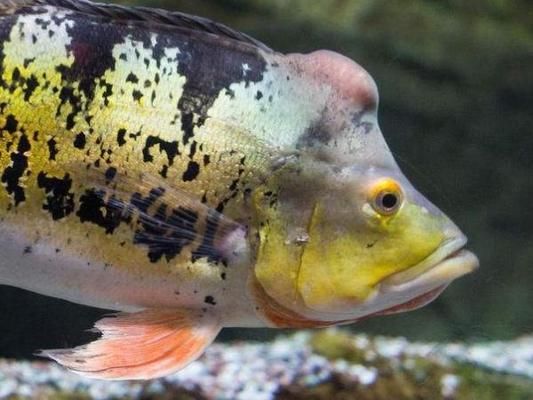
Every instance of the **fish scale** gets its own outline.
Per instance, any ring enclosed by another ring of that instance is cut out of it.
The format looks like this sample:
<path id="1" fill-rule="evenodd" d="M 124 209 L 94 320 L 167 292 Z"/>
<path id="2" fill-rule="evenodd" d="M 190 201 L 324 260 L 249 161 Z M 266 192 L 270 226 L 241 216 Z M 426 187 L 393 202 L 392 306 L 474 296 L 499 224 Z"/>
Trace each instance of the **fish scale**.
<path id="1" fill-rule="evenodd" d="M 467 239 L 446 216 L 416 191 L 399 170 L 377 125 L 378 89 L 369 74 L 356 63 L 334 52 L 319 51 L 306 55 L 277 53 L 249 36 L 203 18 L 161 10 L 97 4 L 82 0 L 0 0 L 0 199 L 0 282 L 83 304 L 122 312 L 95 323 L 103 337 L 82 347 L 41 352 L 76 372 L 89 377 L 108 379 L 149 379 L 175 372 L 200 355 L 223 326 L 317 327 L 348 323 L 370 316 L 410 310 L 432 301 L 454 279 L 476 268 L 478 259 L 463 248 Z"/>
<path id="2" fill-rule="evenodd" d="M 107 169 L 113 167 L 123 171 L 149 171 L 155 174 L 166 175 L 174 187 L 181 187 L 197 195 L 205 194 L 207 203 L 217 205 L 231 195 L 229 187 L 243 175 L 242 169 L 251 169 L 242 160 L 249 153 L 250 145 L 244 152 L 239 150 L 239 132 L 231 138 L 232 126 L 215 120 L 214 125 L 228 125 L 224 132 L 204 121 L 209 104 L 214 103 L 219 95 L 225 96 L 232 80 L 239 84 L 242 78 L 241 63 L 236 63 L 237 70 L 224 73 L 226 81 L 218 87 L 198 88 L 198 79 L 186 69 L 194 69 L 194 64 L 208 65 L 204 59 L 213 53 L 209 49 L 195 49 L 195 53 L 179 49 L 187 47 L 187 36 L 170 38 L 162 34 L 138 32 L 132 28 L 102 24 L 66 11 L 52 13 L 45 7 L 35 9 L 35 15 L 11 16 L 13 27 L 3 47 L 3 79 L 12 90 L 2 91 L 0 98 L 8 104 L 2 114 L 7 131 L 19 137 L 9 158 L 3 162 L 9 197 L 4 195 L 3 202 L 15 203 L 19 209 L 42 208 L 43 197 L 55 197 L 56 210 L 49 209 L 50 213 L 69 219 L 68 223 L 81 223 L 76 211 L 83 206 L 83 185 L 78 185 L 76 175 L 83 175 L 83 168 Z M 220 154 L 202 152 L 204 148 L 221 150 L 220 135 L 232 141 L 231 148 Z M 27 82 L 31 78 L 38 82 L 28 96 Z M 38 184 L 38 176 L 48 179 L 47 189 Z M 23 68 L 25 59 L 25 54 L 32 54 L 32 60 Z M 34 141 L 23 132 L 33 132 L 39 140 Z M 214 67 L 207 73 L 220 80 Z M 264 61 L 256 53 L 255 58 L 261 60 L 256 68 L 263 68 Z M 61 186 L 70 186 L 70 193 L 59 190 Z M 106 225 L 86 216 L 85 221 Z M 183 73 L 179 72 L 181 64 L 187 64 Z M 178 53 L 183 54 L 184 62 L 178 60 Z M 197 89 L 202 96 L 191 95 Z M 250 82 L 249 78 L 242 80 L 246 86 Z M 70 205 L 73 196 L 77 207 Z M 201 130 L 196 139 L 194 130 Z M 147 39 L 152 47 L 147 49 Z M 56 189 L 49 187 L 55 182 Z"/>
<path id="3" fill-rule="evenodd" d="M 54 261 L 70 262 L 73 257 L 83 260 L 68 288 L 41 287 L 42 274 L 36 274 L 34 279 L 25 279 L 19 285 L 46 293 L 59 291 L 62 297 L 79 301 L 78 290 L 87 284 L 85 275 L 96 271 L 114 269 L 130 273 L 134 278 L 116 278 L 108 272 L 94 273 L 98 276 L 121 282 L 118 287 L 132 287 L 128 279 L 143 279 L 146 274 L 171 282 L 153 298 L 165 304 L 202 302 L 206 295 L 221 291 L 222 277 L 232 276 L 220 266 L 200 267 L 214 257 L 206 231 L 213 235 L 223 231 L 217 217 L 204 213 L 185 208 L 182 213 L 192 213 L 199 220 L 191 227 L 193 239 L 179 239 L 177 244 L 141 229 L 141 224 L 126 227 L 116 208 L 110 207 L 98 192 L 103 189 L 90 180 L 115 170 L 123 184 L 125 175 L 143 174 L 155 185 L 121 189 L 122 202 L 127 203 L 134 195 L 144 199 L 159 184 L 149 176 L 159 177 L 173 191 L 186 190 L 189 202 L 199 201 L 220 210 L 243 202 L 245 189 L 267 171 L 271 155 L 255 136 L 228 117 L 209 116 L 208 111 L 220 97 L 230 97 L 233 110 L 239 101 L 229 87 L 234 84 L 256 91 L 249 83 L 260 78 L 267 63 L 258 49 L 230 39 L 221 44 L 208 34 L 201 32 L 170 34 L 165 26 L 147 31 L 127 23 L 119 24 L 101 15 L 89 15 L 48 5 L 37 5 L 2 17 L 1 57 L 2 75 L 0 123 L 5 150 L 0 153 L 2 181 L 6 189 L 0 195 L 3 225 L 19 235 L 20 250 L 29 248 L 26 270 L 39 258 L 42 247 L 53 249 Z M 128 309 L 143 302 L 128 295 L 119 301 L 102 296 L 91 299 L 90 304 L 110 308 Z M 216 66 L 236 51 L 242 52 L 242 60 L 235 60 L 229 73 Z M 186 292 L 197 300 L 176 298 L 179 291 Z M 190 47 L 191 35 L 197 42 L 206 41 L 203 47 Z M 176 215 L 179 208 L 175 201 L 167 207 Z M 198 290 L 190 288 L 202 280 L 209 282 Z M 59 273 L 54 266 L 48 274 Z M 154 224 L 166 219 L 160 216 Z M 213 78 L 206 81 L 203 74 Z"/>

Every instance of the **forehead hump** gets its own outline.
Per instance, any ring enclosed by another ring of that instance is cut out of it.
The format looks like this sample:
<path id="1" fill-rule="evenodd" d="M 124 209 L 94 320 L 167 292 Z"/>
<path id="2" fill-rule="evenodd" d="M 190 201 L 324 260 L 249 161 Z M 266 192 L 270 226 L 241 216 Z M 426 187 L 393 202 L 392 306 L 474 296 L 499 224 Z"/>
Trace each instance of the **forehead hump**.
<path id="1" fill-rule="evenodd" d="M 379 128 L 377 118 L 377 109 L 379 97 L 376 83 L 367 71 L 354 61 L 340 54 L 325 50 L 321 50 L 306 55 L 289 53 L 288 57 L 309 86 L 327 87 L 327 99 L 321 99 L 325 104 L 319 119 L 313 123 L 300 142 L 302 148 L 315 152 L 322 158 L 338 165 L 354 165 L 375 166 L 396 169 L 397 166 Z"/>
<path id="2" fill-rule="evenodd" d="M 377 107 L 378 99 L 378 92 L 377 87 L 373 79 L 367 71 L 354 61 L 336 52 L 325 50 L 321 50 L 305 55 L 298 54 L 288 55 L 302 70 L 302 72 L 317 83 L 330 86 L 334 95 L 330 100 L 338 100 L 347 106 L 349 105 L 356 109 L 373 110 Z"/>

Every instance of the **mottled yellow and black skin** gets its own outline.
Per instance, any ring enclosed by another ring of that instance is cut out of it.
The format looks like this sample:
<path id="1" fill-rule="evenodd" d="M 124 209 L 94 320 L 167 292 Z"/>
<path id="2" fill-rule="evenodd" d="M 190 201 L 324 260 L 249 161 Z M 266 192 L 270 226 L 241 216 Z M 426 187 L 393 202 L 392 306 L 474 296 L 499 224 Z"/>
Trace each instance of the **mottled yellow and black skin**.
<path id="1" fill-rule="evenodd" d="M 305 86 L 294 65 L 280 65 L 281 56 L 245 36 L 202 19 L 169 13 L 171 22 L 163 23 L 149 10 L 127 10 L 88 3 L 64 0 L 7 2 L 3 2 L 0 23 L 0 177 L 3 189 L 0 193 L 0 216 L 3 230 L 16 232 L 20 256 L 59 262 L 61 255 L 86 260 L 86 274 L 95 274 L 95 263 L 110 271 L 124 271 L 135 276 L 158 275 L 175 282 L 175 297 L 187 289 L 185 304 L 215 305 L 234 274 L 239 282 L 248 280 L 245 272 L 228 266 L 234 246 L 245 248 L 242 262 L 249 270 L 257 235 L 251 197 L 258 191 L 275 200 L 275 188 L 264 187 L 268 177 L 285 163 L 320 114 L 324 102 L 312 97 L 327 90 Z M 31 289 L 63 297 L 62 290 L 49 290 L 33 283 L 25 285 Z M 223 242 L 233 231 L 238 239 L 247 234 L 246 245 Z M 20 285 L 19 278 L 4 281 Z M 53 260 L 47 252 L 54 248 Z M 77 302 L 75 294 L 66 297 Z"/>
<path id="2" fill-rule="evenodd" d="M 19 255 L 31 254 L 39 243 L 47 242 L 57 253 L 66 252 L 86 258 L 88 275 L 94 262 L 141 273 L 147 270 L 167 274 L 170 267 L 193 268 L 192 264 L 209 262 L 222 286 L 228 274 L 225 258 L 212 242 L 219 231 L 220 214 L 241 207 L 249 186 L 259 179 L 269 155 L 256 146 L 255 139 L 224 121 L 209 118 L 209 110 L 220 96 L 233 99 L 232 84 L 249 85 L 262 80 L 267 63 L 256 47 L 245 42 L 217 36 L 198 30 L 171 27 L 161 24 L 107 17 L 95 10 L 94 14 L 46 5 L 31 5 L 14 9 L 0 18 L 0 166 L 1 172 L 0 213 L 4 230 L 14 225 L 26 237 Z M 96 176 L 106 180 L 118 179 L 120 208 L 103 195 Z M 125 211 L 143 213 L 176 229 L 178 233 L 154 227 L 154 222 L 132 221 Z M 165 200 L 163 192 L 177 188 L 185 193 L 193 206 Z M 123 180 L 123 176 L 137 177 L 141 174 L 149 177 L 140 185 Z M 207 303 L 215 303 L 214 296 L 205 296 Z M 180 270 L 175 278 L 184 280 Z M 200 208 L 195 202 L 205 204 L 205 209 Z"/>
<path id="3" fill-rule="evenodd" d="M 2 154 L 2 181 L 6 189 L 2 200 L 20 210 L 30 206 L 45 193 L 45 208 L 53 220 L 68 218 L 74 213 L 78 218 L 113 231 L 112 221 L 99 220 L 89 209 L 84 209 L 84 201 L 76 190 L 75 171 L 67 171 L 69 166 L 83 165 L 88 169 L 112 170 L 128 168 L 157 173 L 163 179 L 172 179 L 173 184 L 203 197 L 205 203 L 213 205 L 220 211 L 242 185 L 240 178 L 248 168 L 245 155 L 212 154 L 216 138 L 205 143 L 195 137 L 195 130 L 205 125 L 209 108 L 220 94 L 231 97 L 231 83 L 248 83 L 261 80 L 266 63 L 255 48 L 235 42 L 215 40 L 206 34 L 167 32 L 162 28 L 149 30 L 99 17 L 36 6 L 2 18 L 2 107 L 1 111 L 4 148 Z M 213 187 L 205 187 L 197 182 L 210 180 Z M 246 76 L 242 69 L 243 62 L 251 66 Z M 239 52 L 239 58 L 226 56 Z M 228 149 L 218 149 L 219 154 Z"/>
<path id="4" fill-rule="evenodd" d="M 223 326 L 318 326 L 349 321 L 437 292 L 476 264 L 474 257 L 448 274 L 444 267 L 426 278 L 423 271 L 466 244 L 464 236 L 441 212 L 418 193 L 399 170 L 377 125 L 377 88 L 365 69 L 343 56 L 328 51 L 282 55 L 243 34 L 204 19 L 156 10 L 99 5 L 77 0 L 0 0 L 0 203 L 0 282 L 81 303 L 127 311 L 148 308 L 202 308 L 205 312 L 215 310 Z M 392 214 L 381 214 L 375 203 L 380 191 L 394 189 L 399 205 Z M 381 283 L 405 270 L 408 284 L 387 286 Z"/>

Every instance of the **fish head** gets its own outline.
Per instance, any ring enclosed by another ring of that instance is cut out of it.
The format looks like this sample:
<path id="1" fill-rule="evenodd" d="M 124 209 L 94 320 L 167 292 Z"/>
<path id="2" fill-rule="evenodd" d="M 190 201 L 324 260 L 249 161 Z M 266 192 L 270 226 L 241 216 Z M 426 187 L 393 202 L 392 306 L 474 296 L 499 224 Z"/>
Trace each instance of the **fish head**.
<path id="1" fill-rule="evenodd" d="M 286 309 L 306 318 L 331 321 L 350 321 L 371 315 L 403 311 L 419 307 L 434 299 L 453 280 L 474 270 L 479 265 L 476 255 L 464 249 L 468 239 L 447 216 L 415 189 L 401 171 L 390 152 L 377 123 L 377 89 L 370 75 L 353 61 L 331 52 L 321 52 L 305 56 L 293 56 L 302 71 L 320 82 L 329 82 L 330 95 L 324 112 L 309 130 L 309 134 L 300 141 L 297 158 L 272 175 L 270 185 L 274 189 L 266 191 L 256 199 L 257 213 L 263 215 L 259 236 L 260 240 L 254 277 L 267 295 Z M 334 68 L 337 74 L 326 74 L 322 71 Z M 264 196 L 276 192 L 275 198 Z"/>
<path id="2" fill-rule="evenodd" d="M 416 190 L 398 170 L 357 166 L 331 172 L 312 204 L 307 226 L 308 240 L 302 248 L 296 283 L 297 291 L 306 307 L 317 312 L 363 316 L 403 304 L 422 296 L 425 303 L 429 300 L 424 294 L 432 293 L 436 295 L 453 280 L 475 269 L 478 264 L 477 258 L 464 248 L 467 242 L 466 237 L 450 219 Z M 411 309 L 419 305 L 410 302 Z"/>

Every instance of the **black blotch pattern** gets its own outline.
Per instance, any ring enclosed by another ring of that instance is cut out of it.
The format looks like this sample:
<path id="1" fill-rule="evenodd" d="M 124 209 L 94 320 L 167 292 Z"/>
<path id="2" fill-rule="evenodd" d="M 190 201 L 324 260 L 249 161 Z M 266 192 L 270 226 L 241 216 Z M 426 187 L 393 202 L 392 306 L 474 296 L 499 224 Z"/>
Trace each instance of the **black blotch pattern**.
<path id="1" fill-rule="evenodd" d="M 248 85 L 253 82 L 260 82 L 267 65 L 264 59 L 254 48 L 237 46 L 235 49 L 226 42 L 227 46 L 221 46 L 220 40 L 206 36 L 190 39 L 191 34 L 185 35 L 176 34 L 171 36 L 161 35 L 154 51 L 154 56 L 162 57 L 165 46 L 178 47 L 182 50 L 179 56 L 178 72 L 186 77 L 186 82 L 183 88 L 183 93 L 178 103 L 181 114 L 182 131 L 184 132 L 183 143 L 187 144 L 194 135 L 193 114 L 200 116 L 196 125 L 201 126 L 204 122 L 210 108 L 222 90 L 230 91 L 230 84 L 244 82 Z M 245 72 L 242 65 L 248 63 L 249 69 Z"/>
<path id="2" fill-rule="evenodd" d="M 120 208 L 103 201 L 105 192 L 94 189 L 88 189 L 80 198 L 80 203 L 77 215 L 81 222 L 87 222 L 95 224 L 105 229 L 106 233 L 111 234 L 120 224 L 124 220 L 123 210 Z"/>
<path id="3" fill-rule="evenodd" d="M 10 93 L 14 93 L 14 90 L 21 89 L 24 95 L 24 100 L 29 101 L 35 89 L 40 85 L 35 75 L 31 74 L 28 78 L 22 75 L 19 68 L 15 67 L 12 72 L 11 77 L 9 84 L 5 84 L 3 85 Z M 25 59 L 23 63 L 24 65 L 26 60 Z"/>
<path id="4" fill-rule="evenodd" d="M 36 58 L 34 57 L 30 57 L 32 58 L 26 58 L 23 60 L 23 64 L 24 68 L 28 68 L 29 65 L 34 62 Z"/>
<path id="5" fill-rule="evenodd" d="M 160 175 L 164 178 L 167 178 L 168 174 L 168 167 L 167 165 L 163 165 L 162 169 L 159 171 Z"/>
<path id="6" fill-rule="evenodd" d="M 10 38 L 11 32 L 16 22 L 17 22 L 18 16 L 14 15 L 2 15 L 2 22 L 0 25 L 0 65 L 2 65 L 5 57 L 4 48 L 4 43 L 8 42 Z M 2 74 L 0 74 L 0 85 L 3 87 L 7 87 L 6 82 L 2 78 Z"/>
<path id="7" fill-rule="evenodd" d="M 204 302 L 207 304 L 214 305 L 212 306 L 216 305 L 216 302 L 213 296 L 209 295 L 204 298 Z"/>
<path id="8" fill-rule="evenodd" d="M 186 170 L 183 174 L 182 178 L 184 182 L 192 181 L 196 179 L 200 171 L 200 167 L 199 164 L 193 161 L 189 161 L 188 166 Z"/>
<path id="9" fill-rule="evenodd" d="M 191 160 L 195 158 L 194 157 L 196 153 L 198 144 L 197 141 L 193 141 L 190 146 L 189 155 L 189 157 Z"/>
<path id="10" fill-rule="evenodd" d="M 140 100 L 144 95 L 140 90 L 134 89 L 132 92 L 132 97 L 134 101 L 140 101 Z"/>
<path id="11" fill-rule="evenodd" d="M 36 77 L 33 74 L 25 80 L 25 84 L 23 88 L 24 95 L 24 99 L 25 101 L 29 101 L 31 97 L 31 96 L 35 90 L 39 85 L 39 83 Z"/>
<path id="12" fill-rule="evenodd" d="M 67 25 L 67 32 L 71 40 L 68 50 L 74 56 L 74 61 L 71 66 L 62 70 L 62 76 L 65 81 L 70 82 L 74 82 L 79 81 L 79 86 L 88 99 L 93 99 L 95 86 L 99 79 L 108 70 L 113 70 L 115 66 L 115 59 L 112 52 L 115 45 L 123 43 L 127 33 L 123 25 L 111 24 L 103 18 L 94 16 L 90 16 L 80 13 L 74 13 L 68 17 L 74 23 Z M 96 21 L 101 23 L 92 23 Z"/>
<path id="13" fill-rule="evenodd" d="M 172 165 L 176 156 L 180 154 L 177 141 L 166 141 L 155 136 L 148 136 L 145 145 L 143 149 L 143 158 L 144 162 L 153 162 L 153 157 L 150 152 L 151 148 L 159 144 L 160 151 L 164 151 L 167 155 L 169 165 Z"/>
<path id="14" fill-rule="evenodd" d="M 18 121 L 15 117 L 14 115 L 10 114 L 6 117 L 6 122 L 2 130 L 4 130 L 12 134 L 16 133 L 18 128 Z"/>
<path id="15" fill-rule="evenodd" d="M 126 129 L 121 128 L 121 129 L 118 130 L 117 135 L 117 142 L 119 146 L 123 146 L 126 143 L 125 136 L 127 132 Z"/>
<path id="16" fill-rule="evenodd" d="M 1 180 L 5 185 L 7 192 L 12 195 L 16 206 L 17 205 L 26 199 L 24 189 L 19 183 L 20 176 L 22 177 L 28 166 L 28 157 L 24 154 L 31 149 L 30 143 L 26 135 L 22 134 L 19 139 L 16 152 L 11 153 L 10 157 L 12 162 L 10 166 L 6 167 L 2 175 Z"/>
<path id="17" fill-rule="evenodd" d="M 132 72 L 130 72 L 126 78 L 126 82 L 130 82 L 135 84 L 139 82 L 139 80 L 137 76 Z"/>
<path id="18" fill-rule="evenodd" d="M 76 148 L 80 149 L 80 150 L 85 148 L 86 142 L 86 138 L 84 133 L 83 132 L 79 132 L 75 137 L 73 144 Z"/>
<path id="19" fill-rule="evenodd" d="M 42 170 L 38 175 L 37 179 L 38 187 L 44 189 L 46 196 L 45 204 L 43 204 L 43 209 L 48 211 L 54 220 L 58 220 L 70 215 L 74 210 L 74 194 L 70 192 L 72 181 L 68 173 L 63 178 L 49 177 Z"/>
<path id="20" fill-rule="evenodd" d="M 62 108 L 65 104 L 69 104 L 71 107 L 71 111 L 66 117 L 66 129 L 69 130 L 73 129 L 75 125 L 75 118 L 79 115 L 82 110 L 82 100 L 80 96 L 75 93 L 74 89 L 70 87 L 65 85 L 60 89 L 59 95 L 60 103 L 56 111 L 56 117 L 60 116 Z M 63 64 L 55 68 L 60 72 L 66 67 Z"/>
<path id="21" fill-rule="evenodd" d="M 100 87 L 104 88 L 104 92 L 102 94 L 102 98 L 104 99 L 104 103 L 107 107 L 109 104 L 109 98 L 112 96 L 113 92 L 113 85 L 109 83 L 106 82 L 105 79 L 101 79 L 100 83 Z"/>
<path id="22" fill-rule="evenodd" d="M 192 112 L 186 112 L 182 114 L 181 119 L 181 126 L 183 134 L 183 144 L 187 144 L 190 139 L 194 136 L 194 126 L 193 122 L 194 116 Z M 183 93 L 182 97 L 182 99 L 184 95 Z M 181 104 L 182 100 L 180 100 Z"/>
<path id="23" fill-rule="evenodd" d="M 115 178 L 117 171 L 118 170 L 114 167 L 110 167 L 106 170 L 105 175 L 106 180 L 108 183 Z"/>
<path id="24" fill-rule="evenodd" d="M 52 138 L 47 141 L 47 142 L 49 153 L 49 159 L 54 161 L 58 152 L 57 147 L 57 143 L 55 139 L 53 138 Z"/>

